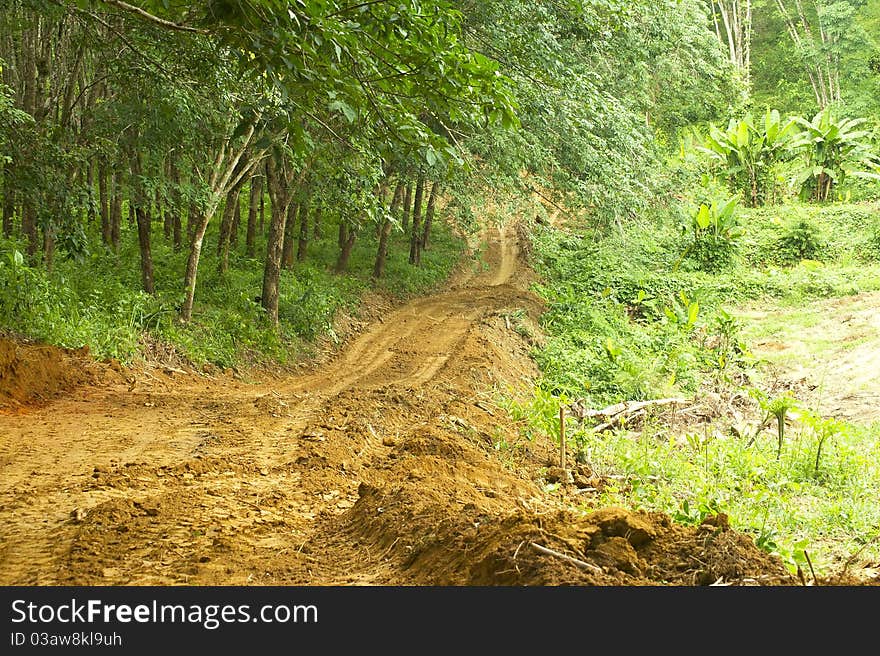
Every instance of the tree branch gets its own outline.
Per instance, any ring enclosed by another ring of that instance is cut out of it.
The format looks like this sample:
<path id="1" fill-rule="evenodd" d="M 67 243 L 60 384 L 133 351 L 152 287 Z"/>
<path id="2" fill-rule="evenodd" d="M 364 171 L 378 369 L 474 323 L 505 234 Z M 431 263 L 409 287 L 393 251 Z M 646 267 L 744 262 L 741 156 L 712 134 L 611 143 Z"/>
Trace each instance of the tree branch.
<path id="1" fill-rule="evenodd" d="M 371 0 L 365 2 L 341 8 L 338 10 L 326 15 L 327 19 L 328 18 L 334 17 L 357 9 L 367 7 L 371 5 L 381 4 L 388 1 L 386 0 Z"/>
<path id="2" fill-rule="evenodd" d="M 133 13 L 148 21 L 167 29 L 199 34 L 209 34 L 208 30 L 201 29 L 179 24 L 156 16 L 138 7 L 119 0 L 100 0 L 105 4 L 111 5 L 128 12 Z"/>

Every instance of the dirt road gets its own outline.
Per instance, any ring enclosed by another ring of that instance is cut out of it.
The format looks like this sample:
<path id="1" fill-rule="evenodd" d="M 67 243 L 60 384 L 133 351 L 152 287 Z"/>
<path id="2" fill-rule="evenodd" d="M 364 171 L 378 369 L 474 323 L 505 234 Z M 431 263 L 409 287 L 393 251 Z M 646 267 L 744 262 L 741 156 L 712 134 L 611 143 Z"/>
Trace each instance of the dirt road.
<path id="1" fill-rule="evenodd" d="M 536 321 L 542 305 L 527 289 L 529 271 L 521 263 L 514 229 L 497 231 L 487 246 L 488 272 L 460 274 L 445 291 L 389 311 L 324 364 L 301 376 L 251 381 L 225 375 L 210 377 L 157 368 L 118 372 L 90 361 L 84 353 L 40 352 L 20 343 L 0 352 L 0 385 L 15 386 L 29 372 L 60 380 L 63 394 L 44 404 L 8 403 L 0 422 L 0 584 L 168 585 L 537 584 L 775 584 L 792 582 L 782 563 L 756 549 L 749 538 L 728 529 L 722 516 L 700 527 L 674 526 L 666 516 L 605 508 L 592 513 L 591 500 L 602 483 L 585 464 L 574 467 L 560 494 L 545 492 L 555 458 L 553 443 L 524 442 L 507 414 L 495 404 L 498 395 L 528 388 L 536 372 L 517 321 Z M 90 382 L 69 390 L 76 372 L 90 372 Z"/>

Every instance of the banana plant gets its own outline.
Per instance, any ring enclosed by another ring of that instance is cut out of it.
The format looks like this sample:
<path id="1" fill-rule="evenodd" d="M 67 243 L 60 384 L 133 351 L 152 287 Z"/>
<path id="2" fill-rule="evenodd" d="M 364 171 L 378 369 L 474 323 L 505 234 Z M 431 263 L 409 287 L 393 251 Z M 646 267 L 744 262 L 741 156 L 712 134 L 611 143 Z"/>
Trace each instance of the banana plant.
<path id="1" fill-rule="evenodd" d="M 739 224 L 735 213 L 737 202 L 736 197 L 726 200 L 718 200 L 712 201 L 711 205 L 701 204 L 693 219 L 693 226 L 697 237 L 708 236 L 714 240 L 735 241 L 743 235 L 743 230 Z"/>
<path id="2" fill-rule="evenodd" d="M 773 183 L 775 165 L 786 158 L 789 153 L 787 146 L 797 130 L 797 124 L 791 119 L 784 121 L 778 111 L 768 109 L 762 123 L 756 124 L 752 116 L 747 115 L 739 121 L 731 120 L 726 131 L 710 124 L 709 132 L 698 149 L 722 165 L 722 174 L 726 177 L 733 192 L 742 194 L 749 205 L 754 207 L 766 202 L 769 189 Z"/>
<path id="3" fill-rule="evenodd" d="M 794 181 L 799 188 L 801 199 L 822 202 L 830 200 L 833 187 L 842 184 L 847 176 L 868 178 L 880 180 L 880 155 L 872 147 L 870 130 L 863 129 L 867 119 L 860 118 L 836 120 L 830 107 L 818 112 L 811 121 L 798 117 L 794 119 L 802 129 L 792 143 L 791 148 L 802 153 L 803 165 L 795 174 Z"/>
<path id="4" fill-rule="evenodd" d="M 739 222 L 735 212 L 738 202 L 736 198 L 712 200 L 711 204 L 702 203 L 691 217 L 690 222 L 681 226 L 684 231 L 691 231 L 692 237 L 673 267 L 673 271 L 677 270 L 683 260 L 696 251 L 697 258 L 705 266 L 712 269 L 714 265 L 723 264 L 728 261 L 736 249 L 744 231 Z"/>

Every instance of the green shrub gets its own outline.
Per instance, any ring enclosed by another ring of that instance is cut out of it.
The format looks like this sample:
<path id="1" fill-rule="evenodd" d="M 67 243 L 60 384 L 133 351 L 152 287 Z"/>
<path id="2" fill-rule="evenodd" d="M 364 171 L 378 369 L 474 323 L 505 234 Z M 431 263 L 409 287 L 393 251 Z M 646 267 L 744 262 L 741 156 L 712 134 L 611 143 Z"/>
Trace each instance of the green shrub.
<path id="1" fill-rule="evenodd" d="M 710 272 L 722 270 L 731 264 L 738 250 L 743 231 L 737 220 L 736 211 L 737 199 L 730 199 L 725 201 L 713 201 L 710 205 L 702 204 L 692 216 L 689 225 L 684 226 L 690 233 L 691 241 L 685 253 L 701 270 Z"/>
<path id="2" fill-rule="evenodd" d="M 813 222 L 805 218 L 800 218 L 784 228 L 782 233 L 773 244 L 774 260 L 781 264 L 795 264 L 803 260 L 824 260 L 827 241 L 824 237 L 820 228 Z"/>
<path id="3" fill-rule="evenodd" d="M 868 234 L 863 255 L 864 255 L 865 259 L 874 260 L 880 260 L 880 218 L 878 218 L 870 228 Z"/>

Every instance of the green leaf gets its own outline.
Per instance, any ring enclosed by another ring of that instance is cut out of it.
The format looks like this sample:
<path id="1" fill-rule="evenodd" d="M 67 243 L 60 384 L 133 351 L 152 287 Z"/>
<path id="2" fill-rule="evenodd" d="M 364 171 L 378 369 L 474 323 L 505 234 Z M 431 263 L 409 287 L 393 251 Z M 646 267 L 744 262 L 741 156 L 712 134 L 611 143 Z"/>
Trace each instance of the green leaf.
<path id="1" fill-rule="evenodd" d="M 719 222 L 723 222 L 732 217 L 738 202 L 736 198 L 732 198 L 723 205 L 718 213 Z"/>
<path id="2" fill-rule="evenodd" d="M 739 148 L 743 148 L 749 145 L 750 137 L 748 125 L 745 121 L 741 121 L 738 126 L 737 130 L 736 139 L 737 145 Z"/>
<path id="3" fill-rule="evenodd" d="M 710 209 L 706 204 L 702 204 L 699 209 L 696 219 L 697 224 L 700 229 L 703 230 L 707 229 L 710 224 Z"/>
<path id="4" fill-rule="evenodd" d="M 347 103 L 341 100 L 334 100 L 328 104 L 328 109 L 331 111 L 342 112 L 345 116 L 349 123 L 353 123 L 357 117 L 357 112 Z"/>
<path id="5" fill-rule="evenodd" d="M 698 317 L 699 311 L 699 303 L 695 301 L 688 306 L 688 326 L 693 326 L 696 322 Z"/>

